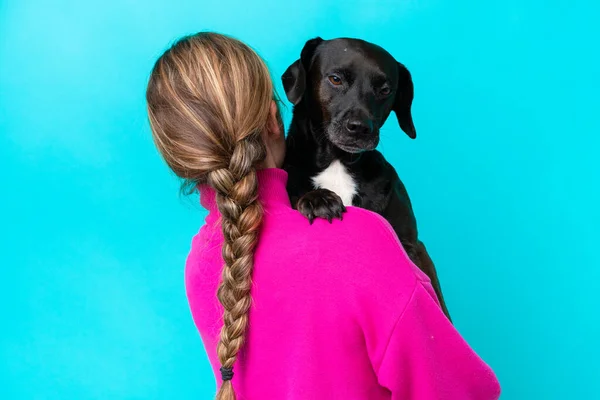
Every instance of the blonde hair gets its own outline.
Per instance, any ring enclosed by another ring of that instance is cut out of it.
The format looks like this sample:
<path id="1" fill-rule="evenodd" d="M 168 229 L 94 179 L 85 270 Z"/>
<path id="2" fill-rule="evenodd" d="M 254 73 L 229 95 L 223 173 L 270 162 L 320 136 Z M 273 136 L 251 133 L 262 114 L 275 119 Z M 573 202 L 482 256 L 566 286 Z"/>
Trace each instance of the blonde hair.
<path id="1" fill-rule="evenodd" d="M 224 309 L 222 327 L 217 352 L 224 379 L 217 394 L 217 400 L 231 400 L 236 398 L 231 381 L 232 369 L 239 351 L 243 344 L 248 322 L 253 256 L 263 212 L 257 198 L 257 165 L 265 159 L 266 152 L 261 133 L 267 129 L 274 90 L 269 71 L 263 60 L 249 47 L 240 41 L 216 33 L 199 33 L 181 39 L 165 52 L 157 61 L 152 71 L 147 90 L 148 113 L 155 144 L 171 169 L 182 178 L 189 189 L 201 183 L 211 185 L 217 193 L 216 198 L 221 217 L 224 240 L 222 251 L 224 266 L 217 296 Z"/>

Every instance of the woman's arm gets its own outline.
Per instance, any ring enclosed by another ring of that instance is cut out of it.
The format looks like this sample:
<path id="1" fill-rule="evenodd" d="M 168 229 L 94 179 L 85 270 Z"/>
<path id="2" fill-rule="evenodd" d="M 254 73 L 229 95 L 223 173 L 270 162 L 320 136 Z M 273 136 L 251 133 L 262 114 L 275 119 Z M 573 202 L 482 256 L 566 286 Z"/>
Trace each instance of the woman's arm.
<path id="1" fill-rule="evenodd" d="M 469 346 L 442 312 L 437 302 L 420 282 L 416 287 L 409 303 L 396 324 L 389 338 L 383 358 L 376 372 L 380 384 L 391 391 L 393 400 L 401 399 L 406 400 L 490 400 L 497 399 L 500 394 L 500 387 L 493 372 Z"/>
<path id="2" fill-rule="evenodd" d="M 372 364 L 380 384 L 391 391 L 393 400 L 493 400 L 499 397 L 500 390 L 498 382 L 493 372 L 469 346 L 444 314 L 429 279 L 411 262 L 388 222 L 377 215 L 371 214 L 364 219 L 362 232 L 370 250 L 370 256 L 363 259 L 363 271 L 372 271 L 367 275 L 372 280 L 367 287 L 363 287 L 361 321 Z"/>

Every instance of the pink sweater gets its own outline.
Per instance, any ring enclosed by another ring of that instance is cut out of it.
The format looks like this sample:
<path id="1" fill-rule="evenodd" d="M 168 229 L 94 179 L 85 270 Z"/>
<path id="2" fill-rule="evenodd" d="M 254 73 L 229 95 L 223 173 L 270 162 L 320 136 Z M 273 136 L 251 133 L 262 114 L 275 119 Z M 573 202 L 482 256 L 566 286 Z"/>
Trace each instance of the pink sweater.
<path id="1" fill-rule="evenodd" d="M 393 400 L 487 400 L 499 398 L 500 388 L 493 371 L 481 360 L 444 316 L 428 278 L 409 260 L 389 224 L 380 216 L 362 209 L 349 207 L 342 221 L 316 220 L 313 225 L 291 207 L 286 191 L 287 173 L 278 169 L 259 170 L 259 198 L 266 212 L 255 257 L 251 308 L 246 343 L 235 365 L 233 383 L 240 400 L 300 399 Z M 219 384 L 220 376 L 216 348 L 219 331 L 222 325 L 222 309 L 216 297 L 223 262 L 221 256 L 222 237 L 214 191 L 207 187 L 201 187 L 201 203 L 209 212 L 205 224 L 193 239 L 185 273 L 187 294 L 193 318 L 202 338 Z"/>

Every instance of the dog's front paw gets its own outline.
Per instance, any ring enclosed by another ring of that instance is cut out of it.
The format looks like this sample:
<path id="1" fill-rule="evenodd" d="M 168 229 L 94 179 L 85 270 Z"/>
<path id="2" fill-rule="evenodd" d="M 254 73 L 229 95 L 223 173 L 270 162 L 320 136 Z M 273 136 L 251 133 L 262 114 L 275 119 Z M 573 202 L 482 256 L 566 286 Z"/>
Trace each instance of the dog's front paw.
<path id="1" fill-rule="evenodd" d="M 312 225 L 315 218 L 322 218 L 326 219 L 331 223 L 334 218 L 339 218 L 340 220 L 343 218 L 342 214 L 347 211 L 341 199 L 337 194 L 327 189 L 316 189 L 305 194 L 298 200 L 297 207 L 298 211 L 307 218 Z"/>

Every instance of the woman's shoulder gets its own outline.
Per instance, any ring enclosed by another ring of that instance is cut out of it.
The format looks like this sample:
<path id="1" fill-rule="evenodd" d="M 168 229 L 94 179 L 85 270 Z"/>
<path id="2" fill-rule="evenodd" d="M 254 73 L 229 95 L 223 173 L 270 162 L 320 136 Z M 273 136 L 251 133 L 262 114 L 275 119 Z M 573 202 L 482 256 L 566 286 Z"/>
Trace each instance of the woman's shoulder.
<path id="1" fill-rule="evenodd" d="M 428 279 L 410 260 L 388 222 L 377 214 L 357 207 L 348 207 L 341 220 L 328 221 L 323 219 L 315 220 L 311 225 L 297 210 L 280 217 L 274 215 L 268 218 L 266 229 L 259 242 L 256 273 L 260 283 L 274 277 L 287 288 L 294 288 L 305 297 L 311 295 L 321 299 L 329 299 L 333 302 L 330 307 L 357 311 L 352 315 L 361 315 L 365 318 L 381 312 L 396 315 L 409 301 L 415 288 L 422 283 L 427 283 Z M 258 266 L 262 261 L 264 268 Z"/>
<path id="2" fill-rule="evenodd" d="M 275 215 L 271 217 L 268 226 L 277 225 L 279 229 L 287 230 L 293 236 L 301 234 L 323 239 L 323 243 L 335 242 L 339 244 L 359 242 L 376 247 L 383 245 L 395 247 L 402 247 L 390 223 L 377 213 L 359 207 L 349 206 L 341 219 L 329 220 L 318 218 L 311 222 L 296 210 L 289 210 L 282 219 Z"/>
<path id="3" fill-rule="evenodd" d="M 393 229 L 389 223 L 385 218 L 378 214 L 369 210 L 357 207 L 348 207 L 349 223 L 348 228 L 361 227 L 364 229 L 368 229 L 373 235 L 382 236 L 382 239 L 388 240 L 396 244 L 400 244 Z"/>
<path id="4" fill-rule="evenodd" d="M 354 207 L 348 207 L 342 219 L 336 219 L 330 222 L 324 219 L 315 219 L 312 224 L 297 211 L 291 210 L 284 216 L 273 215 L 266 220 L 265 238 L 271 243 L 270 248 L 277 242 L 279 249 L 285 248 L 285 255 L 293 254 L 297 257 L 308 258 L 317 261 L 327 269 L 330 265 L 342 267 L 338 270 L 345 274 L 366 276 L 372 273 L 385 279 L 408 281 L 414 282 L 416 278 L 427 282 L 427 277 L 417 268 L 407 256 L 390 224 L 380 215 L 365 209 Z"/>

